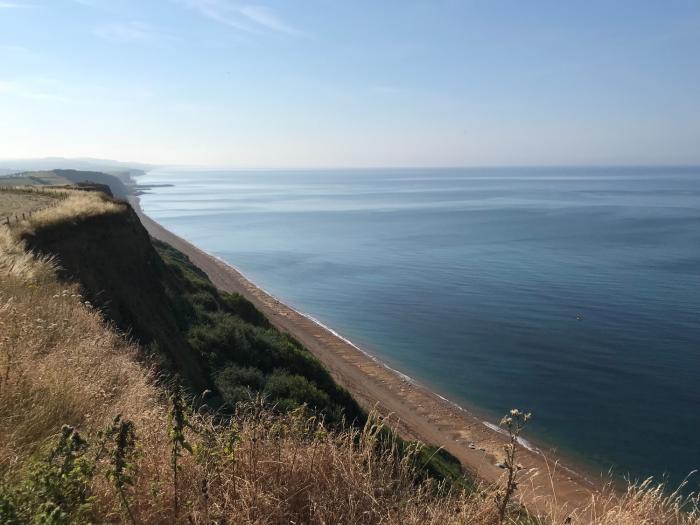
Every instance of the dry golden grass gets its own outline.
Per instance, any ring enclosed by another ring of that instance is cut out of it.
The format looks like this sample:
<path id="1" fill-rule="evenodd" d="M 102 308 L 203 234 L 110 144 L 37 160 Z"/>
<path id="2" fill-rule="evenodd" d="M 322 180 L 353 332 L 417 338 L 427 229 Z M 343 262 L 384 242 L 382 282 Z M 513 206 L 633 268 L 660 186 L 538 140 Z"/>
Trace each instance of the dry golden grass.
<path id="1" fill-rule="evenodd" d="M 526 481 L 520 489 L 521 498 L 535 503 L 541 510 L 542 522 L 550 524 L 640 525 L 700 525 L 700 495 L 696 493 L 686 493 L 687 483 L 695 473 L 691 473 L 688 479 L 678 487 L 673 487 L 663 482 L 658 482 L 651 478 L 637 482 L 628 482 L 624 491 L 620 487 L 620 482 L 608 481 L 601 490 L 591 493 L 587 504 L 576 508 L 556 499 L 556 490 L 552 499 L 532 496 L 536 491 Z M 552 480 L 556 465 L 552 465 L 548 474 L 548 479 Z"/>
<path id="2" fill-rule="evenodd" d="M 171 447 L 164 427 L 136 431 L 142 449 L 134 467 L 134 484 L 126 491 L 130 508 L 137 522 L 159 524 L 182 523 L 240 523 L 263 524 L 293 523 L 412 524 L 492 524 L 496 514 L 491 492 L 451 493 L 433 481 L 419 481 L 412 454 L 398 459 L 390 448 L 377 448 L 377 442 L 381 424 L 368 425 L 364 430 L 351 429 L 330 433 L 315 419 L 298 412 L 285 415 L 276 414 L 271 409 L 252 402 L 241 406 L 239 414 L 224 424 L 216 424 L 211 417 L 196 415 L 190 418 L 193 429 L 185 433 L 193 449 L 193 454 L 186 453 L 181 460 L 178 489 L 180 508 L 176 512 L 174 503 L 173 472 L 169 462 Z M 111 510 L 114 506 L 114 488 L 104 484 L 96 489 L 101 510 Z M 97 521 L 115 519 L 114 513 L 96 514 Z"/>
<path id="3" fill-rule="evenodd" d="M 223 420 L 201 411 L 189 414 L 189 425 L 182 431 L 193 452 L 183 451 L 179 461 L 177 493 L 180 507 L 176 510 L 172 463 L 173 434 L 169 432 L 168 403 L 162 387 L 155 384 L 151 371 L 137 359 L 139 349 L 117 334 L 79 294 L 77 287 L 58 284 L 52 262 L 29 255 L 17 237 L 18 231 L 0 227 L 0 478 L 7 483 L 20 483 L 32 458 L 40 458 L 63 424 L 75 426 L 92 444 L 117 413 L 134 422 L 137 447 L 127 466 L 133 482 L 124 486 L 125 499 L 136 523 L 226 523 L 271 524 L 294 523 L 331 524 L 461 524 L 490 525 L 498 522 L 494 488 L 485 486 L 473 492 L 451 491 L 431 480 L 421 480 L 415 454 L 397 455 L 390 444 L 378 447 L 382 422 L 374 419 L 364 428 L 329 432 L 320 421 L 299 411 L 283 416 L 256 400 L 241 406 L 235 417 Z M 610 491 L 591 500 L 590 507 L 561 514 L 561 505 L 550 506 L 560 513 L 539 521 L 521 514 L 510 514 L 506 523 L 585 523 L 590 521 L 602 525 L 700 524 L 697 502 L 670 495 L 649 480 L 620 496 Z M 89 491 L 95 497 L 88 515 L 93 522 L 131 523 L 129 516 L 115 489 L 114 479 L 102 475 L 115 467 L 107 455 L 96 463 L 100 474 L 91 478 Z M 119 210 L 120 204 L 72 195 L 66 202 L 67 210 L 54 210 L 30 225 L 34 228 L 81 213 L 101 213 Z"/>
<path id="4" fill-rule="evenodd" d="M 23 187 L 6 187 L 0 186 L 0 225 L 8 225 L 15 230 L 28 231 L 68 220 L 74 221 L 97 215 L 124 211 L 126 205 L 112 199 L 100 192 L 79 190 L 72 188 L 44 188 L 40 191 L 31 186 Z"/>
<path id="5" fill-rule="evenodd" d="M 99 313 L 83 303 L 76 286 L 67 287 L 57 283 L 51 260 L 34 258 L 22 250 L 22 245 L 5 227 L 0 230 L 0 382 L 0 472 L 4 472 L 24 459 L 65 423 L 85 428 L 100 426 L 115 414 L 121 412 L 139 420 L 160 406 L 156 401 L 158 392 L 149 380 L 148 373 L 135 359 L 137 349 L 104 323 Z"/>
<path id="6" fill-rule="evenodd" d="M 601 525 L 635 524 L 644 525 L 671 524 L 688 525 L 697 525 L 700 521 L 700 502 L 697 495 L 689 496 L 684 496 L 677 490 L 669 495 L 668 486 L 654 482 L 652 478 L 636 483 L 630 483 L 625 493 L 621 496 L 610 490 L 604 495 L 594 499 L 587 510 L 593 517 L 595 523 Z"/>
<path id="7" fill-rule="evenodd" d="M 35 256 L 27 251 L 24 243 L 9 228 L 0 226 L 0 282 L 8 281 L 13 278 L 18 282 L 30 283 L 35 281 L 48 282 L 54 281 L 55 269 L 53 262 L 48 258 L 44 257 L 40 258 Z"/>
<path id="8" fill-rule="evenodd" d="M 43 209 L 33 214 L 23 225 L 23 229 L 37 229 L 68 220 L 78 220 L 93 216 L 109 213 L 117 213 L 125 210 L 125 204 L 113 200 L 99 192 L 75 190 L 65 190 L 67 197 L 57 206 Z"/>

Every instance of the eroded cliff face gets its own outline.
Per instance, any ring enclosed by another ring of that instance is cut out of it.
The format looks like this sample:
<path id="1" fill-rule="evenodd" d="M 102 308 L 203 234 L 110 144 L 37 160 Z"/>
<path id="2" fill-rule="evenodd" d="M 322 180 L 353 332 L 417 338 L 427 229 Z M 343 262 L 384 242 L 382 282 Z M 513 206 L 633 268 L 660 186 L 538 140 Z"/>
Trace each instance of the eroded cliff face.
<path id="1" fill-rule="evenodd" d="M 196 393 L 210 387 L 200 357 L 190 348 L 178 327 L 166 294 L 164 284 L 169 278 L 169 270 L 153 247 L 149 236 L 131 207 L 127 205 L 123 212 L 106 214 L 54 224 L 23 235 L 28 247 L 36 252 L 54 257 L 61 269 L 59 274 L 61 279 L 78 282 L 81 286 L 84 299 L 103 312 L 106 319 L 140 343 L 142 347 L 161 360 L 163 367 L 177 373 Z"/>

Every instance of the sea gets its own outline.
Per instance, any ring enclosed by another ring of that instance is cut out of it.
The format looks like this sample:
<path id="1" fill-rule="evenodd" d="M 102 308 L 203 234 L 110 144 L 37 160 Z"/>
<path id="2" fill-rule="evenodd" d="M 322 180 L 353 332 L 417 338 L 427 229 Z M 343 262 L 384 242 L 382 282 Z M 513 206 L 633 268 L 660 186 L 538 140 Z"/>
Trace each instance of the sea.
<path id="1" fill-rule="evenodd" d="M 236 267 L 248 278 L 284 302 L 329 327 L 395 369 L 494 423 L 509 409 L 517 407 L 534 413 L 526 437 L 544 449 L 554 449 L 591 473 L 642 479 L 652 475 L 675 486 L 700 465 L 700 167 L 533 167 L 505 168 L 253 170 L 156 169 L 137 179 L 149 188 L 140 200 L 145 212 L 170 230 Z M 690 478 L 690 488 L 700 487 L 698 475 Z"/>

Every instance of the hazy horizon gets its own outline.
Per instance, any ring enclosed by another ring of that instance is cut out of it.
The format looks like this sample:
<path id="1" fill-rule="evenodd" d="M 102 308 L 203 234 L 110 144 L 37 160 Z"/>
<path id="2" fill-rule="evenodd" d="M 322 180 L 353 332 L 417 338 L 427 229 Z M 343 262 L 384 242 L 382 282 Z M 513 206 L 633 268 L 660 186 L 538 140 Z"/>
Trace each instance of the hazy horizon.
<path id="1" fill-rule="evenodd" d="M 133 0 L 15 0 L 0 3 L 0 114 L 0 158 L 18 159 L 53 156 L 131 159 L 149 164 L 233 168 L 263 168 L 690 165 L 700 164 L 700 5 L 692 1 L 652 2 L 500 2 L 417 1 L 391 2 L 310 0 L 302 5 L 276 0 L 249 3 L 232 0 L 160 0 L 146 3 Z"/>
<path id="2" fill-rule="evenodd" d="M 83 170 L 88 169 L 80 163 L 95 165 L 93 169 L 97 169 L 102 164 L 101 169 L 116 167 L 148 170 L 189 170 L 193 169 L 209 171 L 327 171 L 342 170 L 416 170 L 433 169 L 438 170 L 461 169 L 468 170 L 487 169 L 537 169 L 554 170 L 563 168 L 574 169 L 594 169 L 617 168 L 621 169 L 648 168 L 660 168 L 695 169 L 700 167 L 700 162 L 687 164 L 662 163 L 654 164 L 625 163 L 617 164 L 520 164 L 448 165 L 439 166 L 429 165 L 418 165 L 414 166 L 396 165 L 336 166 L 276 166 L 214 165 L 149 163 L 136 160 L 128 161 L 116 159 L 106 159 L 90 157 L 57 157 L 15 158 L 0 158 L 0 169 L 12 169 L 12 163 L 17 163 L 20 169 L 72 169 Z"/>

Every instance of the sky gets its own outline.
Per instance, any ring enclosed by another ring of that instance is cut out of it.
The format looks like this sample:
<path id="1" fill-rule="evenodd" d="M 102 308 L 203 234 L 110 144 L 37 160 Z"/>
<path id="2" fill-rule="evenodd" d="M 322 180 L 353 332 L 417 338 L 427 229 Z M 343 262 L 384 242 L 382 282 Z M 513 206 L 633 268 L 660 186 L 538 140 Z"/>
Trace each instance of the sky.
<path id="1" fill-rule="evenodd" d="M 53 156 L 105 158 L 172 165 L 248 167 L 300 167 L 677 164 L 700 164 L 700 0 L 284 0 L 109 0 L 0 0 L 0 159 Z"/>

